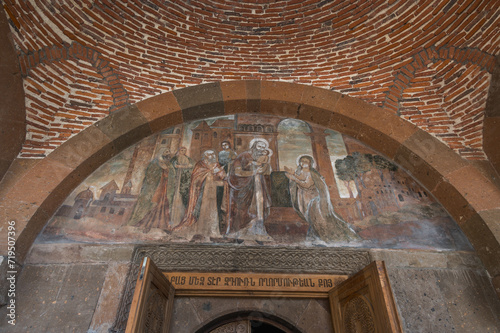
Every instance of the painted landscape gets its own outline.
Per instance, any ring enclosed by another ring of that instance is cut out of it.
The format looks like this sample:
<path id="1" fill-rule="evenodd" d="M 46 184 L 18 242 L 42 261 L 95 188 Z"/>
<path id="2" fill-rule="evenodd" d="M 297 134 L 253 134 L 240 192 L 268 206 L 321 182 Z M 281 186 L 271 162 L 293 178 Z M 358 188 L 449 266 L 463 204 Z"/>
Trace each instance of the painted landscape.
<path id="1" fill-rule="evenodd" d="M 130 147 L 104 164 L 76 188 L 54 215 L 37 241 L 46 242 L 141 243 L 191 242 L 220 244 L 333 246 L 454 250 L 470 250 L 471 246 L 454 221 L 426 190 L 395 164 L 361 143 L 340 133 L 298 120 L 269 116 L 241 114 L 186 123 L 153 135 Z"/>

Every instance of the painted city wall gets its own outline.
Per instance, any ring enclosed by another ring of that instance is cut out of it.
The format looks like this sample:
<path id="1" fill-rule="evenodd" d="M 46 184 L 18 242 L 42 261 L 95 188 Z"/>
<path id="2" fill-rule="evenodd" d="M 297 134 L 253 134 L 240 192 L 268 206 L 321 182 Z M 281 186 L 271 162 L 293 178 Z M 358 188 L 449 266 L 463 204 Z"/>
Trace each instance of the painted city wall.
<path id="1" fill-rule="evenodd" d="M 402 169 L 376 152 L 357 141 L 340 133 L 298 120 L 258 115 L 236 115 L 208 119 L 183 124 L 153 135 L 130 147 L 104 164 L 76 188 L 54 215 L 37 242 L 101 242 L 150 243 L 183 242 L 276 245 L 334 246 L 461 250 L 471 250 L 470 245 L 456 224 L 439 204 Z"/>

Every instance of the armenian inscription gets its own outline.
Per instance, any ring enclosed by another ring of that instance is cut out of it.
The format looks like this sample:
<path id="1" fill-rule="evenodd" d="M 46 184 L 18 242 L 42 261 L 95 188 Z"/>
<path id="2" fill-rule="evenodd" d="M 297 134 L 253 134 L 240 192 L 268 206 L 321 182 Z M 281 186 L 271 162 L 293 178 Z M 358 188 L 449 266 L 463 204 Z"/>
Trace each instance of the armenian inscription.
<path id="1" fill-rule="evenodd" d="M 264 296 L 270 292 L 299 297 L 327 297 L 328 291 L 346 279 L 348 275 L 322 275 L 300 274 L 266 274 L 244 273 L 204 273 L 182 272 L 164 272 L 164 274 L 176 289 L 176 296 L 211 295 L 230 295 L 234 292 L 239 295 L 257 296 L 260 295 Z"/>

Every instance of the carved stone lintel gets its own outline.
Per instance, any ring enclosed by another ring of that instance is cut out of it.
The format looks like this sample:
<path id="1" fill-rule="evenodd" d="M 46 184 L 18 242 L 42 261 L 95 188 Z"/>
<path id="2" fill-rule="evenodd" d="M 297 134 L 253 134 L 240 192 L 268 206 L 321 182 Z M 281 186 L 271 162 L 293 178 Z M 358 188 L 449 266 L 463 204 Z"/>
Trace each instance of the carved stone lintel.
<path id="1" fill-rule="evenodd" d="M 355 249 L 323 248 L 260 247 L 201 245 L 173 245 L 161 246 L 143 246 L 136 248 L 133 258 L 134 262 L 138 262 L 145 256 L 150 257 L 161 270 L 168 271 L 221 271 L 232 272 L 236 271 L 304 273 L 353 274 L 371 262 L 368 251 Z"/>

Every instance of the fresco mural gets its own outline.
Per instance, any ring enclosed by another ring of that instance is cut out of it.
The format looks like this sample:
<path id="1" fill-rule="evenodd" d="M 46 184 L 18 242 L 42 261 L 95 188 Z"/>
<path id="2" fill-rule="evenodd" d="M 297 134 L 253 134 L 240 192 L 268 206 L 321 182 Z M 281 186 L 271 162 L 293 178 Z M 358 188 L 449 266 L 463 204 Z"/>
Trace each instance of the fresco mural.
<path id="1" fill-rule="evenodd" d="M 459 250 L 471 250 L 471 246 L 456 224 L 428 192 L 395 164 L 359 142 L 340 133 L 298 120 L 271 116 L 239 114 L 186 123 L 153 135 L 130 147 L 104 164 L 75 189 L 49 222 L 36 242 L 92 242 L 145 243 L 185 242 L 274 245 L 335 246 Z"/>

